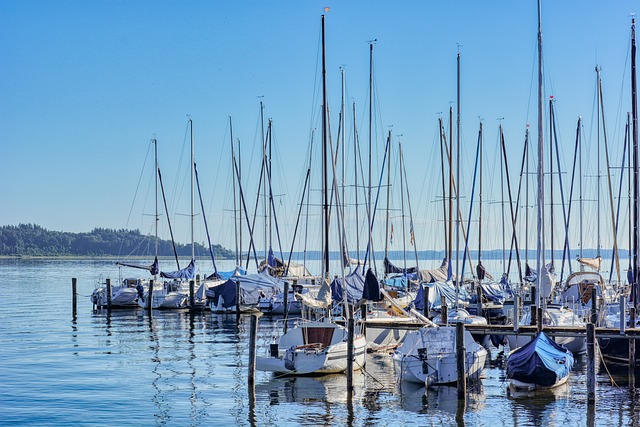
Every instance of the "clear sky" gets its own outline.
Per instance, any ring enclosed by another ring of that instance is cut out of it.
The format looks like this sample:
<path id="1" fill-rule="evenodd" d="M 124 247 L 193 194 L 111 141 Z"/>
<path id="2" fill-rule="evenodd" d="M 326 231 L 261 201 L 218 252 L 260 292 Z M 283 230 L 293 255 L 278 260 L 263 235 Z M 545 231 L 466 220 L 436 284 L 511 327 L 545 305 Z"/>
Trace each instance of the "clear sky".
<path id="1" fill-rule="evenodd" d="M 234 139 L 241 139 L 243 172 L 249 208 L 252 212 L 260 164 L 260 101 L 264 102 L 264 120 L 273 119 L 274 156 L 273 183 L 284 247 L 289 247 L 306 167 L 311 129 L 320 129 L 319 60 L 321 14 L 326 14 L 327 75 L 332 136 L 336 137 L 341 99 L 341 67 L 345 70 L 347 119 L 352 122 L 353 102 L 365 164 L 368 151 L 369 41 L 374 40 L 373 179 L 377 183 L 386 133 L 392 130 L 396 163 L 398 141 L 402 141 L 418 249 L 441 249 L 440 158 L 437 122 L 440 112 L 448 124 L 448 107 L 456 108 L 456 53 L 461 53 L 461 188 L 466 222 L 479 121 L 484 121 L 484 196 L 487 247 L 500 247 L 500 158 L 498 154 L 498 124 L 503 123 L 514 189 L 517 185 L 526 124 L 531 122 L 532 142 L 536 142 L 536 49 L 537 13 L 535 1 L 264 1 L 144 1 L 0 0 L 0 201 L 0 225 L 34 223 L 53 230 L 84 232 L 96 227 L 137 228 L 150 233 L 152 157 L 146 157 L 153 137 L 158 139 L 159 160 L 178 241 L 188 242 L 188 115 L 193 119 L 196 159 L 213 241 L 233 249 L 229 135 L 229 116 L 233 117 Z M 593 185 L 596 131 L 595 112 L 596 64 L 602 68 L 603 94 L 611 162 L 617 167 L 621 161 L 623 121 L 630 108 L 629 79 L 630 23 L 638 3 L 630 1 L 544 1 L 542 7 L 546 98 L 554 96 L 564 180 L 570 180 L 576 122 L 582 115 L 585 140 L 594 154 L 585 156 L 585 187 Z M 399 173 L 394 174 L 396 249 L 401 226 Z M 593 215 L 591 221 L 588 247 L 593 247 Z M 196 240 L 204 241 L 199 218 Z"/>

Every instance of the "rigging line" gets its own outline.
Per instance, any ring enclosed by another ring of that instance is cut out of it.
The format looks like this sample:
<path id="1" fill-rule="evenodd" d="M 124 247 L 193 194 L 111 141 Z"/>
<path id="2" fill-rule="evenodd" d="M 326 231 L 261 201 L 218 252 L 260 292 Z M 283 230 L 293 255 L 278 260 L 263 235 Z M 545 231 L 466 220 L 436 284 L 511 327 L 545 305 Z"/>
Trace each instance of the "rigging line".
<path id="1" fill-rule="evenodd" d="M 126 223 L 125 228 L 129 228 L 129 223 L 131 219 L 133 208 L 140 186 L 143 174 L 145 173 L 145 169 L 146 165 L 153 142 L 153 138 L 149 144 L 145 158 L 136 187 L 130 209 L 127 219 Z M 122 248 L 124 244 L 124 240 L 121 240 L 120 244 L 119 255 L 122 251 Z"/>

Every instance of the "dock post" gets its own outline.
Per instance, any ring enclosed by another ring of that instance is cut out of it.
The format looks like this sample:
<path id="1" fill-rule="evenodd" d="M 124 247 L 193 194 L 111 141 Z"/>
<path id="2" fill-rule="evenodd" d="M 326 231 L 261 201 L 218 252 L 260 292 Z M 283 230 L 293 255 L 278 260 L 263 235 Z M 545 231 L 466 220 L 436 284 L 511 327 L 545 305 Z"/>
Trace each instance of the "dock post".
<path id="1" fill-rule="evenodd" d="M 348 319 L 347 338 L 347 401 L 351 401 L 353 394 L 353 384 L 354 358 L 355 354 L 354 349 L 354 340 L 355 336 L 354 329 L 354 322 L 353 315 L 350 315 Z"/>
<path id="2" fill-rule="evenodd" d="M 597 320 L 597 293 L 594 287 L 593 289 L 591 299 L 592 304 L 591 309 L 591 323 L 592 323 L 596 324 Z"/>
<path id="3" fill-rule="evenodd" d="M 636 345 L 635 347 L 636 339 L 631 337 L 629 340 L 629 351 L 628 349 L 629 356 L 628 360 L 629 366 L 628 372 L 629 378 L 629 386 L 632 391 L 635 389 L 635 380 L 636 358 Z M 635 328 L 636 314 L 635 307 L 629 307 L 629 324 L 630 328 Z"/>
<path id="4" fill-rule="evenodd" d="M 518 294 L 514 294 L 514 301 L 513 322 L 513 328 L 514 332 L 518 332 L 519 328 L 519 323 L 520 315 L 519 317 L 520 305 L 520 295 Z"/>
<path id="5" fill-rule="evenodd" d="M 189 280 L 189 307 L 192 312 L 195 308 L 195 284 L 193 280 Z"/>
<path id="6" fill-rule="evenodd" d="M 620 333 L 621 335 L 625 335 L 626 327 L 626 317 L 625 319 L 626 311 L 626 297 L 622 294 L 619 299 L 620 321 Z"/>
<path id="7" fill-rule="evenodd" d="M 465 365 L 466 351 L 464 345 L 464 337 L 465 327 L 463 322 L 456 322 L 456 348 L 457 370 L 457 389 L 458 399 L 466 399 L 466 372 Z"/>
<path id="8" fill-rule="evenodd" d="M 441 323 L 447 325 L 448 325 L 448 310 L 446 297 L 443 294 L 441 297 Z"/>
<path id="9" fill-rule="evenodd" d="M 74 318 L 76 317 L 77 313 L 77 278 L 72 278 L 72 314 Z"/>
<path id="10" fill-rule="evenodd" d="M 287 320 L 289 308 L 289 282 L 285 280 L 284 285 L 283 305 L 284 325 L 284 331 L 286 334 L 287 330 Z"/>
<path id="11" fill-rule="evenodd" d="M 543 328 L 544 321 L 543 320 L 543 308 L 541 307 L 537 307 L 537 330 L 538 334 L 542 332 Z"/>
<path id="12" fill-rule="evenodd" d="M 531 302 L 530 313 L 531 313 L 530 318 L 531 318 L 530 325 L 534 327 L 537 323 L 537 313 L 536 294 L 536 290 L 535 286 L 531 286 L 531 290 L 530 294 L 531 298 L 530 304 Z"/>
<path id="13" fill-rule="evenodd" d="M 154 281 L 152 278 L 149 282 L 149 287 L 147 295 L 147 306 L 146 306 L 149 317 L 151 317 L 152 313 L 153 299 Z"/>
<path id="14" fill-rule="evenodd" d="M 241 287 L 240 282 L 238 279 L 236 282 L 236 322 L 239 323 L 240 321 L 240 314 L 241 310 L 240 307 Z"/>
<path id="15" fill-rule="evenodd" d="M 110 310 L 111 308 L 112 300 L 112 296 L 111 279 L 107 278 L 106 280 L 106 284 L 107 304 L 107 309 Z"/>
<path id="16" fill-rule="evenodd" d="M 250 322 L 249 352 L 248 371 L 248 382 L 250 389 L 254 387 L 255 381 L 256 355 L 257 327 L 258 317 L 255 315 L 251 315 Z"/>
<path id="17" fill-rule="evenodd" d="M 596 351 L 595 344 L 595 324 L 590 322 L 586 324 L 587 352 L 587 402 L 589 406 L 595 405 L 596 399 L 596 368 L 595 357 Z"/>
<path id="18" fill-rule="evenodd" d="M 476 288 L 477 298 L 477 316 L 483 316 L 482 311 L 482 305 L 483 291 L 480 285 Z"/>
<path id="19" fill-rule="evenodd" d="M 423 293 L 423 313 L 425 317 L 429 318 L 429 295 L 430 289 L 427 285 L 422 285 Z"/>

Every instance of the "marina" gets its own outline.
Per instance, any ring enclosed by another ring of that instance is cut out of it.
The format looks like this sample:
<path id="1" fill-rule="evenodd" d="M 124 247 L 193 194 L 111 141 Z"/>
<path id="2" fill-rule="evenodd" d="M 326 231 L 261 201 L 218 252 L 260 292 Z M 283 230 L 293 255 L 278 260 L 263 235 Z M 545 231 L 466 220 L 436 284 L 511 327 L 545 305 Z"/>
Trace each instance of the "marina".
<path id="1" fill-rule="evenodd" d="M 97 226 L 90 233 L 47 230 L 36 223 L 0 226 L 0 364 L 5 386 L 0 389 L 0 425 L 200 425 L 290 426 L 503 425 L 505 426 L 640 425 L 640 154 L 638 150 L 636 23 L 634 14 L 626 21 L 627 37 L 606 37 L 619 53 L 626 42 L 617 115 L 607 137 L 602 65 L 595 63 L 595 93 L 587 136 L 579 114 L 573 144 L 562 143 L 557 126 L 566 133 L 573 128 L 557 122 L 564 108 L 551 78 L 553 67 L 564 62 L 554 43 L 545 43 L 554 54 L 543 61 L 543 2 L 519 7 L 527 18 L 511 49 L 522 66 L 526 44 L 534 45 L 528 103 L 523 95 L 506 89 L 512 109 L 526 110 L 526 118 L 498 117 L 495 127 L 477 115 L 477 132 L 465 139 L 463 130 L 475 128 L 465 112 L 469 88 L 505 84 L 499 76 L 491 85 L 470 81 L 482 75 L 472 55 L 457 42 L 454 73 L 448 68 L 447 82 L 455 75 L 455 101 L 428 124 L 438 126 L 431 143 L 424 144 L 424 120 L 408 120 L 420 125 L 420 137 L 385 122 L 379 90 L 388 80 L 378 57 L 390 54 L 376 37 L 354 50 L 369 53 L 355 79 L 334 61 L 346 56 L 344 17 L 328 6 L 316 17 L 317 46 L 311 42 L 310 16 L 263 33 L 265 40 L 305 22 L 297 47 L 286 59 L 270 58 L 259 71 L 268 72 L 302 59 L 295 76 L 312 80 L 311 115 L 307 136 L 299 132 L 301 109 L 284 118 L 277 106 L 257 95 L 254 138 L 245 146 L 246 114 L 237 122 L 229 114 L 212 144 L 211 111 L 184 119 L 181 149 L 177 129 L 148 139 L 144 161 L 132 167 L 137 150 L 121 156 L 122 179 L 109 184 L 112 192 L 133 191 L 125 228 L 113 229 Z M 125 202 L 104 190 L 98 192 L 111 206 L 91 216 L 91 222 L 114 221 Z M 230 57 L 247 63 L 244 47 L 228 51 L 223 60 L 200 59 L 221 70 Z M 560 26 L 552 3 L 544 15 L 554 36 Z M 287 73 L 279 77 L 280 86 L 294 91 L 297 84 Z M 505 129 L 524 124 L 507 149 Z M 356 80 L 362 94 L 356 104 L 347 80 Z M 211 35 L 211 48 L 221 40 L 208 25 L 198 31 Z M 470 107 L 493 104 L 478 95 Z M 168 131 L 172 126 L 159 117 L 152 118 Z M 454 94 L 450 86 L 437 102 Z M 574 79 L 563 69 L 566 86 Z M 487 129 L 498 130 L 493 143 Z M 395 46 L 406 49 L 408 38 Z"/>
<path id="2" fill-rule="evenodd" d="M 314 377 L 282 377 L 256 371 L 254 396 L 250 396 L 248 386 L 249 316 L 220 315 L 206 311 L 193 314 L 186 310 L 174 311 L 154 310 L 151 318 L 141 308 L 93 311 L 89 297 L 95 286 L 95 270 L 115 277 L 119 274 L 112 260 L 70 260 L 0 259 L 0 295 L 6 303 L 2 305 L 3 322 L 0 357 L 4 376 L 0 399 L 5 423 L 12 425 L 43 425 L 84 424 L 159 425 L 203 425 L 215 422 L 221 425 L 368 425 L 372 423 L 391 425 L 612 425 L 636 425 L 640 403 L 635 392 L 629 390 L 627 373 L 598 369 L 595 406 L 587 405 L 586 358 L 577 358 L 566 388 L 541 395 L 509 396 L 504 364 L 506 356 L 496 349 L 491 350 L 479 388 L 469 387 L 464 408 L 459 408 L 456 387 L 446 386 L 430 388 L 397 382 L 390 354 L 367 354 L 365 369 L 354 374 L 354 393 L 350 405 L 347 400 L 345 375 Z M 277 321 L 261 316 L 258 330 L 258 344 L 267 343 L 277 327 Z M 49 302 L 39 310 L 34 310 L 33 299 L 26 299 L 20 291 L 26 283 L 35 300 Z M 77 314 L 72 316 L 71 279 L 77 278 Z"/>

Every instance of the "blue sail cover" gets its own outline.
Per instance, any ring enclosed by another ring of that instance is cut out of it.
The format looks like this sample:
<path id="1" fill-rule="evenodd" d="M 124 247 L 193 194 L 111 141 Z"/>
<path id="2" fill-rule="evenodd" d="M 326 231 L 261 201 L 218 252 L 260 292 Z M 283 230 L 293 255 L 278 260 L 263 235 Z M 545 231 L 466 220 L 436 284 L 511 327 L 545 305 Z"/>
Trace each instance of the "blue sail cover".
<path id="1" fill-rule="evenodd" d="M 365 283 L 362 298 L 371 301 L 378 302 L 383 300 L 382 296 L 380 292 L 380 285 L 375 275 L 370 268 L 367 271 L 365 278 Z"/>
<path id="2" fill-rule="evenodd" d="M 424 292 L 423 287 L 429 287 L 429 299 L 430 309 L 439 310 L 442 308 L 442 295 L 446 298 L 448 308 L 456 305 L 456 290 L 451 282 L 433 282 L 431 283 L 423 283 L 420 287 L 413 303 L 414 308 L 418 310 L 424 310 L 423 299 Z M 466 291 L 461 287 L 458 292 L 459 300 L 462 302 L 468 302 L 469 297 Z"/>
<path id="3" fill-rule="evenodd" d="M 247 274 L 247 270 L 241 267 L 238 267 L 237 269 L 230 271 L 218 271 L 216 276 L 216 273 L 211 274 L 211 275 L 206 277 L 207 281 L 208 280 L 218 279 L 227 280 L 234 276 L 236 273 L 240 275 L 245 275 Z"/>
<path id="4" fill-rule="evenodd" d="M 185 268 L 177 271 L 169 272 L 160 272 L 160 276 L 164 278 L 175 279 L 190 279 L 194 278 L 195 270 L 195 260 L 191 260 L 190 264 Z"/>
<path id="5" fill-rule="evenodd" d="M 564 347 L 551 340 L 542 332 L 527 344 L 519 348 L 512 351 L 509 355 L 507 361 L 507 378 L 517 380 L 526 383 L 546 387 L 550 387 L 569 374 L 574 363 L 574 359 L 572 353 Z"/>
<path id="6" fill-rule="evenodd" d="M 331 282 L 332 300 L 335 302 L 340 302 L 344 300 L 343 293 L 343 289 L 346 289 L 347 293 L 347 299 L 348 303 L 353 304 L 361 299 L 363 295 L 365 280 L 364 276 L 360 273 L 360 269 L 356 269 L 344 278 L 344 284 L 342 278 L 336 278 Z"/>
<path id="7" fill-rule="evenodd" d="M 382 280 L 382 283 L 386 286 L 398 289 L 406 289 L 408 284 L 408 281 L 406 276 L 393 276 L 395 277 L 390 277 Z"/>
<path id="8" fill-rule="evenodd" d="M 260 298 L 269 298 L 276 294 L 281 292 L 281 287 L 277 281 L 266 273 L 258 273 L 249 275 L 235 275 L 222 284 L 208 289 L 206 292 L 207 297 L 213 300 L 214 304 L 218 305 L 218 300 L 221 295 L 224 299 L 223 307 L 228 308 L 236 306 L 236 301 L 237 283 L 240 282 L 240 290 L 241 304 L 249 306 L 257 305 Z"/>
<path id="9" fill-rule="evenodd" d="M 385 273 L 388 274 L 415 274 L 417 271 L 417 267 L 401 268 L 394 265 L 390 262 L 388 258 L 385 258 L 384 261 Z"/>

